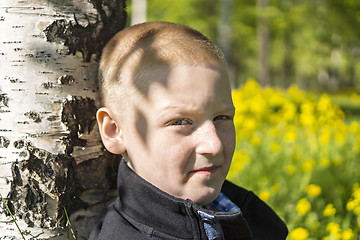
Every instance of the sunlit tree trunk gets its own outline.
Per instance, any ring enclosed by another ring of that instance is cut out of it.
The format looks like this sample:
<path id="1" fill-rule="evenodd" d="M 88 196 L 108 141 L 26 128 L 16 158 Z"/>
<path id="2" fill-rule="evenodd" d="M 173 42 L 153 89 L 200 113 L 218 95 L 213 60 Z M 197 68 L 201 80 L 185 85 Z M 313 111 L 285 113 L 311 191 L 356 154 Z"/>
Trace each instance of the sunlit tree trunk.
<path id="1" fill-rule="evenodd" d="M 231 39 L 232 31 L 231 26 L 232 4 L 232 0 L 220 0 L 220 11 L 218 27 L 218 44 L 221 50 L 222 50 L 227 61 L 230 62 L 231 50 Z M 236 86 L 235 85 L 235 78 L 233 73 L 232 75 L 231 67 L 231 63 L 230 65 L 230 78 L 232 87 Z"/>
<path id="2" fill-rule="evenodd" d="M 66 208 L 79 237 L 86 238 L 91 228 L 99 218 L 106 202 L 111 198 L 111 191 L 115 183 L 117 159 L 104 151 L 98 134 L 95 116 L 96 108 L 100 106 L 97 82 L 97 58 L 106 41 L 125 26 L 126 17 L 124 0 L 1 0 L 0 5 L 0 180 L 0 192 L 15 215 L 22 230 L 28 235 L 43 239 L 66 239 L 64 227 L 66 223 L 64 208 Z M 14 237 L 18 239 L 20 235 L 11 222 L 4 205 L 0 204 L 0 238 Z"/>
<path id="3" fill-rule="evenodd" d="M 134 25 L 140 23 L 145 22 L 147 17 L 147 0 L 132 0 L 132 4 L 131 19 L 131 25 Z"/>
<path id="4" fill-rule="evenodd" d="M 358 59 L 360 55 L 360 51 L 358 46 L 355 44 L 351 44 L 349 48 L 348 46 L 349 52 L 349 58 L 348 77 L 348 86 L 346 87 L 355 88 L 358 82 L 355 80 L 357 79 L 356 72 L 356 64 Z"/>
<path id="5" fill-rule="evenodd" d="M 284 52 L 282 68 L 282 87 L 286 89 L 286 88 L 290 87 L 293 82 L 294 69 L 293 56 L 293 43 L 291 37 L 291 27 L 289 27 L 284 30 Z"/>
<path id="6" fill-rule="evenodd" d="M 267 16 L 264 15 L 266 9 L 268 5 L 268 0 L 257 0 L 258 18 L 257 26 L 258 42 L 258 63 L 259 79 L 260 83 L 262 86 L 266 86 L 270 84 L 270 77 L 269 56 L 269 43 L 270 39 L 269 34 L 269 28 L 268 23 Z"/>

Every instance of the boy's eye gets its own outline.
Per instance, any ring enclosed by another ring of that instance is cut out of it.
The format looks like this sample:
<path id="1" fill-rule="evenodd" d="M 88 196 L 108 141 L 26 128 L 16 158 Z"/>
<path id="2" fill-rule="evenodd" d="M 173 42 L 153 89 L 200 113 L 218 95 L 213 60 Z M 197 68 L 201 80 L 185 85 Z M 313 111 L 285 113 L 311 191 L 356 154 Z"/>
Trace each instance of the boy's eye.
<path id="1" fill-rule="evenodd" d="M 172 126 L 179 126 L 192 124 L 191 123 L 189 120 L 185 119 L 181 119 L 177 120 L 171 123 Z"/>
<path id="2" fill-rule="evenodd" d="M 232 120 L 232 117 L 224 115 L 220 115 L 216 116 L 213 120 L 214 122 L 220 120 Z"/>

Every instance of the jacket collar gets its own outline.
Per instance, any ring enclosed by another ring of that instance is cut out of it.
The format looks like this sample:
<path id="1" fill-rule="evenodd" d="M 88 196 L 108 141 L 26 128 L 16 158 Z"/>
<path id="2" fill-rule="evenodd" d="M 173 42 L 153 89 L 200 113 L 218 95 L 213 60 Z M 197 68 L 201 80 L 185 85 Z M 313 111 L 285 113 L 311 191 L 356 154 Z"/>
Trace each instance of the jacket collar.
<path id="1" fill-rule="evenodd" d="M 143 179 L 130 169 L 126 163 L 122 160 L 119 167 L 118 182 L 118 187 L 119 197 L 115 204 L 116 210 L 129 222 L 142 231 L 148 232 L 148 234 L 165 235 L 187 239 L 193 239 L 197 235 L 199 240 L 203 234 L 200 230 L 199 223 L 201 218 L 196 213 L 199 207 L 190 200 L 185 200 L 173 197 L 157 188 Z"/>
<path id="2" fill-rule="evenodd" d="M 241 239 L 243 240 L 252 239 L 251 233 L 248 225 L 243 215 L 239 212 L 234 212 L 228 213 L 211 211 L 200 207 L 189 199 L 187 200 L 176 198 L 164 192 L 143 179 L 129 168 L 125 161 L 121 161 L 119 166 L 118 185 L 119 196 L 114 205 L 115 209 L 131 224 L 140 231 L 150 236 L 156 236 L 162 239 L 207 239 L 204 227 L 204 219 L 198 214 L 199 210 L 213 215 L 221 225 L 225 235 L 225 239 Z"/>

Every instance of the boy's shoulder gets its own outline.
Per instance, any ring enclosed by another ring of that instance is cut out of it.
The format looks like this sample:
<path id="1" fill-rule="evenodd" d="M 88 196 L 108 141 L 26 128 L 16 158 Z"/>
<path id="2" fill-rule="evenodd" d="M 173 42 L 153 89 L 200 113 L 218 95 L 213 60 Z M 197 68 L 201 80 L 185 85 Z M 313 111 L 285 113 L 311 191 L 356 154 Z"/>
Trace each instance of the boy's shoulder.
<path id="1" fill-rule="evenodd" d="M 118 202 L 115 202 L 108 206 L 106 214 L 104 218 L 93 228 L 88 240 L 92 240 L 115 239 L 127 239 L 148 240 L 148 236 L 137 230 L 130 222 L 123 218 L 121 214 L 117 210 L 114 205 Z M 154 240 L 158 240 L 159 238 L 153 237 Z"/>
<path id="2" fill-rule="evenodd" d="M 254 193 L 236 185 L 228 181 L 225 181 L 221 191 L 233 202 L 240 208 L 246 220 L 247 221 L 254 236 L 254 239 L 285 239 L 288 233 L 288 230 L 285 224 L 275 212 L 264 202 L 257 197 Z"/>

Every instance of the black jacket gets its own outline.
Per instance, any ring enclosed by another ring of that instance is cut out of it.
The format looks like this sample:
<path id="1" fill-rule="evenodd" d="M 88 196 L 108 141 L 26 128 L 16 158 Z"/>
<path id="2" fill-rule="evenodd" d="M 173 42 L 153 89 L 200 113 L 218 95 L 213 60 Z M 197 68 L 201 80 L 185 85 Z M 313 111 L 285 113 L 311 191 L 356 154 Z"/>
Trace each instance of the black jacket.
<path id="1" fill-rule="evenodd" d="M 102 239 L 103 240 L 122 239 L 126 240 L 165 239 L 173 240 L 178 239 L 186 239 L 207 240 L 202 219 L 197 213 L 200 207 L 190 200 L 184 200 L 175 198 L 160 190 L 141 178 L 135 173 L 122 161 L 119 166 L 118 183 L 119 196 L 114 203 L 110 205 L 104 219 L 95 226 L 88 240 Z M 287 228 L 281 219 L 263 202 L 254 194 L 227 181 L 223 185 L 222 192 L 241 209 L 243 214 L 235 213 L 222 213 L 201 209 L 203 211 L 215 216 L 222 227 L 226 240 L 246 239 L 265 240 L 281 240 L 286 238 L 287 234 Z"/>

